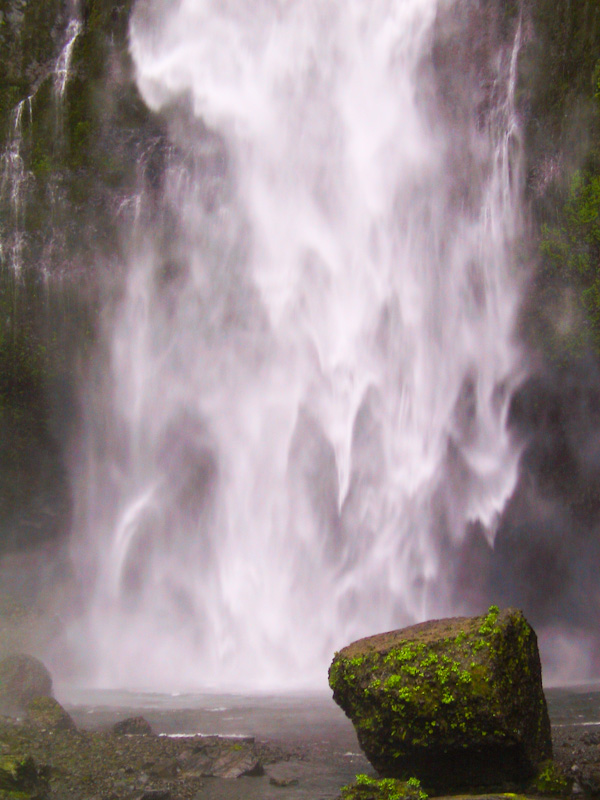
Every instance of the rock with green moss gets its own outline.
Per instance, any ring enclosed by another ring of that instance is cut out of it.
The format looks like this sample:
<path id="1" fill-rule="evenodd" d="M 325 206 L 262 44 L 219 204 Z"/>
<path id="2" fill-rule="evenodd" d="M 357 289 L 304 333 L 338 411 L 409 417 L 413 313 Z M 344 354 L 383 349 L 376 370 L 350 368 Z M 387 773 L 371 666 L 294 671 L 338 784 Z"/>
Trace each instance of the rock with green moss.
<path id="1" fill-rule="evenodd" d="M 0 660 L 0 709 L 4 713 L 17 713 L 25 710 L 28 704 L 36 697 L 50 697 L 52 693 L 52 677 L 42 662 L 32 656 L 23 654 L 12 654 Z"/>
<path id="2" fill-rule="evenodd" d="M 554 761 L 548 760 L 540 765 L 538 773 L 529 788 L 529 792 L 546 797 L 568 797 L 571 795 L 574 781 L 572 776 L 568 775 L 564 769 Z"/>
<path id="3" fill-rule="evenodd" d="M 48 776 L 48 769 L 44 767 L 39 768 L 31 757 L 19 757 L 8 755 L 0 755 L 0 800 L 45 800 L 49 793 Z"/>
<path id="4" fill-rule="evenodd" d="M 56 699 L 46 696 L 41 696 L 33 699 L 27 706 L 26 722 L 35 728 L 50 731 L 55 731 L 76 730 L 76 726 L 71 717 Z"/>
<path id="5" fill-rule="evenodd" d="M 336 654 L 328 675 L 334 698 L 354 724 L 362 748 L 377 771 L 384 777 L 404 779 L 417 775 L 428 791 L 440 792 L 465 788 L 500 788 L 508 784 L 524 785 L 535 776 L 539 764 L 552 756 L 550 726 L 541 679 L 541 668 L 535 633 L 520 612 L 512 609 L 501 612 L 493 606 L 485 617 L 436 620 L 357 641 Z"/>

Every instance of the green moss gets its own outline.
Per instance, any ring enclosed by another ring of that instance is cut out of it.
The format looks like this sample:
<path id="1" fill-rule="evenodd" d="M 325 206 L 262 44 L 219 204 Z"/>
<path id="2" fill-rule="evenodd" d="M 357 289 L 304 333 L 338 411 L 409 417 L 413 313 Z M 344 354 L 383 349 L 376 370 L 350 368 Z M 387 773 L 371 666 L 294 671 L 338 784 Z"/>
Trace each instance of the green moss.
<path id="1" fill-rule="evenodd" d="M 533 782 L 530 789 L 537 794 L 545 796 L 558 797 L 566 797 L 570 796 L 573 784 L 573 780 L 567 776 L 560 766 L 550 759 L 541 765 L 538 774 Z"/>
<path id="2" fill-rule="evenodd" d="M 357 774 L 355 783 L 341 788 L 341 795 L 344 800 L 379 800 L 427 800 L 428 795 L 424 792 L 418 779 L 413 777 L 403 781 L 388 778 L 378 779 L 362 774 Z"/>
<path id="3" fill-rule="evenodd" d="M 479 630 L 480 635 L 488 637 L 495 632 L 499 614 L 499 610 L 498 606 L 492 605 L 489 609 Z"/>
<path id="4" fill-rule="evenodd" d="M 41 796 L 47 793 L 48 770 L 39 768 L 31 757 L 22 757 L 7 755 L 0 755 L 0 796 L 4 794 L 10 797 L 24 797 Z"/>

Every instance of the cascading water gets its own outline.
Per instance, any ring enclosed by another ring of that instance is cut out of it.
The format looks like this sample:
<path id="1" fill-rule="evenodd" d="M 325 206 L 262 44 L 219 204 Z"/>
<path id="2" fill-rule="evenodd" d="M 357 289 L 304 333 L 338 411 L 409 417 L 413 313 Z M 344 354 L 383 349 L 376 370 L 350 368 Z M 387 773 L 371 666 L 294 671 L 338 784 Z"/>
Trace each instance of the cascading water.
<path id="1" fill-rule="evenodd" d="M 0 159 L 1 170 L 0 177 L 0 200 L 6 202 L 8 213 L 1 230 L 0 245 L 0 261 L 10 269 L 12 275 L 19 276 L 23 267 L 24 231 L 23 233 L 24 197 L 30 176 L 25 167 L 22 151 L 24 136 L 24 116 L 32 117 L 32 97 L 19 102 L 13 112 L 10 133 L 6 148 Z"/>
<path id="2" fill-rule="evenodd" d="M 5 204 L 6 210 L 0 228 L 0 266 L 7 267 L 10 275 L 14 278 L 19 279 L 25 264 L 24 254 L 26 247 L 25 216 L 28 192 L 35 182 L 33 173 L 27 168 L 26 150 L 31 147 L 31 132 L 33 124 L 34 108 L 38 91 L 47 75 L 32 88 L 32 93 L 17 104 L 12 113 L 11 126 L 4 151 L 0 156 L 0 202 Z M 81 21 L 75 16 L 68 24 L 64 34 L 64 43 L 56 59 L 51 75 L 53 81 L 54 97 L 56 105 L 56 137 L 62 139 L 63 110 L 64 95 L 70 75 L 72 55 L 76 40 L 81 31 Z"/>
<path id="3" fill-rule="evenodd" d="M 494 109 L 485 128 L 463 139 L 479 169 L 467 178 L 476 201 L 461 200 L 458 179 L 449 168 L 452 143 L 435 108 L 436 91 L 430 59 L 438 0 L 256 0 L 182 0 L 173 6 L 150 1 L 137 6 L 130 35 L 140 88 L 148 104 L 170 119 L 175 156 L 162 190 L 165 215 L 173 220 L 173 240 L 160 246 L 141 221 L 122 299 L 109 327 L 110 384 L 103 414 L 91 415 L 78 471 L 80 484 L 75 560 L 91 591 L 82 638 L 100 684 L 162 687 L 323 685 L 332 651 L 354 638 L 451 610 L 444 560 L 471 524 L 480 523 L 492 539 L 495 519 L 515 486 L 518 455 L 505 429 L 507 409 L 520 362 L 511 338 L 517 300 L 509 255 L 517 227 L 519 193 L 513 101 L 518 35 L 510 58 L 499 60 Z"/>
<path id="4" fill-rule="evenodd" d="M 59 102 L 63 101 L 70 74 L 71 63 L 73 52 L 77 39 L 81 32 L 82 26 L 81 22 L 77 17 L 70 20 L 65 33 L 65 42 L 56 62 L 54 72 L 54 90 Z"/>

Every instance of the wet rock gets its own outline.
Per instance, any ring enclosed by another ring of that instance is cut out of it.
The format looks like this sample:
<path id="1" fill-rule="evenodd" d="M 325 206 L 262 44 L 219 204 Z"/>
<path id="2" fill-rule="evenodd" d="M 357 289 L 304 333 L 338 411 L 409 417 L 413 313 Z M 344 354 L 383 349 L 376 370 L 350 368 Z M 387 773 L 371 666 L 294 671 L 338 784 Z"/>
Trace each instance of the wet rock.
<path id="1" fill-rule="evenodd" d="M 199 748 L 180 763 L 180 768 L 187 777 L 217 777 L 227 779 L 234 779 L 243 776 L 257 776 L 265 774 L 259 756 L 251 744 L 226 741 L 219 743 L 208 744 Z"/>
<path id="2" fill-rule="evenodd" d="M 274 786 L 283 787 L 293 786 L 298 784 L 309 768 L 306 763 L 291 761 L 286 762 L 280 762 L 265 767 L 265 772 L 269 779 L 269 783 Z"/>
<path id="3" fill-rule="evenodd" d="M 137 716 L 120 721 L 114 724 L 112 728 L 112 732 L 118 735 L 154 735 L 154 732 L 150 724 L 143 716 Z"/>
<path id="4" fill-rule="evenodd" d="M 137 800 L 171 800 L 172 795 L 170 790 L 164 789 L 150 789 L 146 790 L 135 799 Z"/>
<path id="5" fill-rule="evenodd" d="M 177 761 L 175 758 L 159 757 L 153 764 L 149 766 L 149 773 L 153 778 L 168 779 L 174 778 L 177 773 Z"/>
<path id="6" fill-rule="evenodd" d="M 3 658 L 0 662 L 0 712 L 12 714 L 24 711 L 29 703 L 36 697 L 52 697 L 52 677 L 42 662 L 30 655 L 16 654 Z"/>
<path id="7" fill-rule="evenodd" d="M 377 771 L 384 777 L 402 779 L 417 776 L 429 792 L 476 788 L 498 788 L 514 783 L 524 785 L 537 774 L 537 766 L 552 756 L 549 718 L 541 681 L 541 669 L 535 633 L 519 611 L 509 609 L 502 612 L 493 606 L 485 617 L 438 620 L 360 640 L 336 654 L 328 675 L 335 699 L 354 724 L 362 748 Z"/>
<path id="8" fill-rule="evenodd" d="M 71 717 L 58 701 L 51 697 L 40 696 L 35 698 L 28 704 L 26 712 L 26 722 L 34 727 L 50 731 L 75 731 L 76 727 Z"/>

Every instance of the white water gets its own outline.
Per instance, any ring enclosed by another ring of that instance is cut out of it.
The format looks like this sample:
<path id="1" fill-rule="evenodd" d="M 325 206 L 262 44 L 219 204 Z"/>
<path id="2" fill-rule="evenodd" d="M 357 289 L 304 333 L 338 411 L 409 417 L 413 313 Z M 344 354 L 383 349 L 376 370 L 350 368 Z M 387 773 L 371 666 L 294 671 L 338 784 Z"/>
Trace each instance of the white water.
<path id="1" fill-rule="evenodd" d="M 24 151 L 31 138 L 34 110 L 37 92 L 41 84 L 37 84 L 31 95 L 19 102 L 12 112 L 11 126 L 5 149 L 0 156 L 0 200 L 7 202 L 8 213 L 0 223 L 0 264 L 8 267 L 12 276 L 19 280 L 24 267 L 24 256 L 26 245 L 25 222 L 24 216 L 25 212 L 27 193 L 34 179 L 33 174 L 27 169 Z M 63 105 L 66 88 L 69 81 L 73 49 L 77 38 L 81 30 L 81 22 L 74 18 L 69 23 L 64 34 L 65 42 L 54 64 L 53 75 L 54 92 L 57 103 L 56 114 L 57 123 L 55 133 L 58 137 L 62 137 Z M 37 268 L 45 269 L 38 264 Z"/>
<path id="2" fill-rule="evenodd" d="M 26 168 L 22 152 L 24 141 L 24 116 L 31 125 L 32 111 L 32 97 L 28 97 L 17 104 L 12 113 L 11 124 L 7 145 L 0 158 L 0 200 L 7 201 L 8 214 L 0 225 L 0 262 L 7 266 L 13 276 L 18 277 L 23 269 L 23 253 L 25 244 L 24 223 L 24 198 L 31 175 Z"/>
<path id="3" fill-rule="evenodd" d="M 57 59 L 54 70 L 54 91 L 60 103 L 64 100 L 66 89 L 70 76 L 72 56 L 76 41 L 82 29 L 82 25 L 80 20 L 76 18 L 69 21 L 65 34 L 65 42 Z"/>
<path id="4" fill-rule="evenodd" d="M 80 459 L 75 559 L 90 599 L 83 626 L 72 634 L 85 642 L 89 672 L 100 685 L 174 688 L 206 685 L 266 687 L 323 685 L 333 651 L 360 636 L 453 611 L 447 561 L 470 523 L 480 522 L 491 541 L 497 517 L 515 485 L 517 456 L 506 431 L 507 407 L 520 365 L 512 335 L 517 299 L 510 254 L 519 216 L 513 94 L 517 46 L 498 60 L 497 106 L 485 130 L 467 129 L 462 143 L 479 169 L 470 179 L 476 203 L 463 202 L 450 163 L 455 140 L 445 134 L 429 62 L 437 0 L 182 0 L 174 6 L 147 1 L 136 9 L 131 39 L 139 86 L 148 104 L 171 117 L 174 145 L 188 153 L 184 169 L 175 157 L 163 194 L 176 222 L 168 256 L 153 245 L 152 231 L 139 230 L 122 301 L 108 329 L 109 392 L 104 414 L 91 417 Z M 207 128 L 182 111 L 184 96 Z"/>

